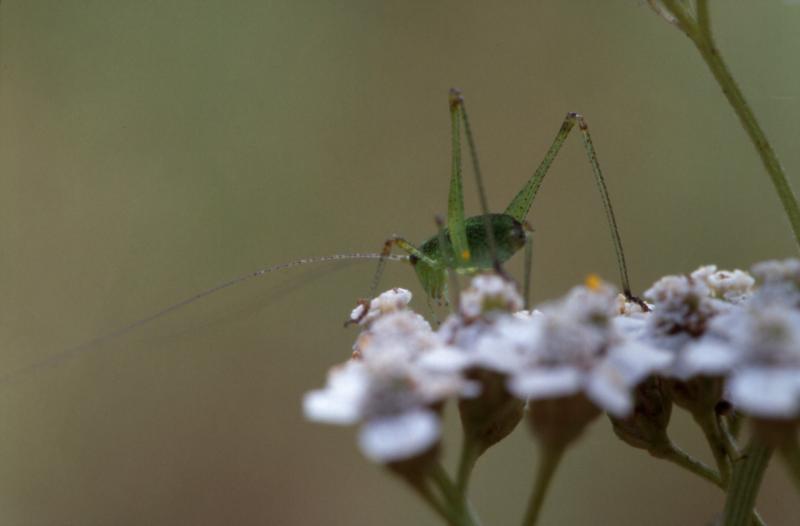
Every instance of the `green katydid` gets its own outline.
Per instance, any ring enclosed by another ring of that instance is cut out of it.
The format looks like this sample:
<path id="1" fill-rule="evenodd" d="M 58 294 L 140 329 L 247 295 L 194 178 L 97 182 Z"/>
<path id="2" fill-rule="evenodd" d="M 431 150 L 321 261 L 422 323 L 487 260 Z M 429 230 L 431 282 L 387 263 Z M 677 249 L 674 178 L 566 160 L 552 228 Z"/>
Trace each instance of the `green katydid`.
<path id="1" fill-rule="evenodd" d="M 531 232 L 525 220 L 545 176 L 571 130 L 578 125 L 601 198 L 611 232 L 623 292 L 627 298 L 645 305 L 632 295 L 621 240 L 606 186 L 585 120 L 578 112 L 567 114 L 555 138 L 535 172 L 502 213 L 489 213 L 472 132 L 463 97 L 458 89 L 451 89 L 449 99 L 452 139 L 452 163 L 446 224 L 440 224 L 439 232 L 416 247 L 401 237 L 394 236 L 387 240 L 381 253 L 353 253 L 301 259 L 259 269 L 224 282 L 164 308 L 150 315 L 76 346 L 61 351 L 44 360 L 0 376 L 0 383 L 36 370 L 48 367 L 90 348 L 122 336 L 215 293 L 269 273 L 313 263 L 371 259 L 379 261 L 369 294 L 374 297 L 386 261 L 410 261 L 422 286 L 429 299 L 440 300 L 446 299 L 448 275 L 452 269 L 457 274 L 471 274 L 492 269 L 504 275 L 501 265 L 523 247 L 527 247 L 525 264 L 524 295 L 527 303 L 530 288 Z M 468 144 L 482 209 L 482 215 L 465 218 L 461 162 L 461 142 L 462 126 Z M 390 252 L 395 245 L 408 255 L 394 255 Z"/>
<path id="2" fill-rule="evenodd" d="M 386 242 L 382 254 L 387 257 L 395 245 L 407 252 L 421 284 L 429 298 L 441 300 L 446 294 L 448 269 L 452 269 L 461 274 L 470 274 L 493 268 L 502 273 L 501 265 L 523 247 L 527 245 L 524 287 L 524 296 L 528 301 L 530 285 L 531 236 L 525 220 L 545 176 L 571 130 L 578 125 L 593 173 L 599 190 L 609 226 L 620 275 L 621 286 L 626 297 L 647 307 L 631 293 L 626 262 L 616 220 L 588 127 L 582 115 L 571 112 L 567 114 L 554 140 L 536 171 L 502 213 L 489 213 L 475 144 L 461 90 L 451 89 L 449 99 L 452 141 L 452 164 L 448 204 L 447 225 L 417 248 L 402 237 L 394 236 Z M 461 125 L 466 136 L 477 184 L 482 211 L 482 215 L 465 217 L 461 163 Z M 375 292 L 384 267 L 382 258 L 372 284 L 371 297 Z"/>

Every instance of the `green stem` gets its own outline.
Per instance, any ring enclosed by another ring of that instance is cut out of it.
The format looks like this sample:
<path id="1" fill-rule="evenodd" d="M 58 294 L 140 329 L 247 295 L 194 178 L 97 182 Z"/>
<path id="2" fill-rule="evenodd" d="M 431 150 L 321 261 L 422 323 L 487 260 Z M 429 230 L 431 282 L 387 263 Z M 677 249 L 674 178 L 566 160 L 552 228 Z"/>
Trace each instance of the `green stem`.
<path id="1" fill-rule="evenodd" d="M 696 20 L 690 13 L 687 6 L 678 0 L 662 0 L 665 7 L 674 18 L 676 23 L 694 43 L 739 119 L 748 136 L 755 147 L 777 193 L 793 231 L 796 243 L 800 246 L 800 207 L 776 154 L 723 59 L 713 39 L 708 12 L 707 0 L 698 0 Z"/>
<path id="2" fill-rule="evenodd" d="M 719 474 L 707 465 L 688 454 L 674 444 L 670 444 L 668 448 L 659 454 L 659 458 L 663 458 L 700 477 L 713 484 L 724 491 L 727 489 L 725 484 Z M 756 510 L 752 510 L 752 524 L 755 526 L 766 526 Z"/>
<path id="3" fill-rule="evenodd" d="M 713 455 L 719 471 L 723 485 L 727 486 L 731 476 L 731 465 L 725 441 L 716 416 L 713 412 L 701 414 L 693 414 L 695 420 L 701 428 Z"/>
<path id="4" fill-rule="evenodd" d="M 725 486 L 719 474 L 707 465 L 691 456 L 675 445 L 670 443 L 667 449 L 657 455 L 659 458 L 663 458 L 700 477 L 720 488 L 725 490 Z"/>
<path id="5" fill-rule="evenodd" d="M 450 508 L 441 502 L 426 484 L 411 484 L 414 490 L 431 509 L 451 526 L 458 526 L 458 520 L 456 516 Z"/>
<path id="6" fill-rule="evenodd" d="M 566 448 L 562 446 L 544 447 L 541 448 L 542 454 L 538 467 L 534 487 L 529 499 L 528 506 L 522 525 L 525 526 L 534 526 L 537 522 L 545 497 L 557 468 L 562 458 Z"/>
<path id="7" fill-rule="evenodd" d="M 771 448 L 761 443 L 756 439 L 752 439 L 741 461 L 736 464 L 728 491 L 725 504 L 722 523 L 728 526 L 749 526 L 753 517 L 753 509 L 763 476 L 770 459 L 772 452 Z"/>
<path id="8" fill-rule="evenodd" d="M 480 526 L 480 521 L 464 495 L 461 495 L 458 490 L 441 464 L 437 462 L 433 467 L 430 473 L 431 479 L 443 495 L 449 507 L 449 513 L 454 519 L 453 526 Z"/>
<path id="9" fill-rule="evenodd" d="M 795 436 L 790 442 L 782 447 L 780 451 L 783 458 L 797 488 L 800 492 L 800 444 Z"/>
<path id="10" fill-rule="evenodd" d="M 475 440 L 471 439 L 468 435 L 465 434 L 460 457 L 456 482 L 458 491 L 462 498 L 466 498 L 470 477 L 475 464 L 480 455 L 479 447 Z"/>
<path id="11" fill-rule="evenodd" d="M 741 453 L 734 433 L 727 418 L 723 416 L 717 416 L 717 425 L 721 432 L 721 437 L 728 457 L 730 458 L 731 462 L 737 462 L 741 457 Z"/>
<path id="12" fill-rule="evenodd" d="M 745 418 L 741 413 L 735 411 L 727 417 L 727 426 L 730 433 L 734 440 L 738 441 Z"/>

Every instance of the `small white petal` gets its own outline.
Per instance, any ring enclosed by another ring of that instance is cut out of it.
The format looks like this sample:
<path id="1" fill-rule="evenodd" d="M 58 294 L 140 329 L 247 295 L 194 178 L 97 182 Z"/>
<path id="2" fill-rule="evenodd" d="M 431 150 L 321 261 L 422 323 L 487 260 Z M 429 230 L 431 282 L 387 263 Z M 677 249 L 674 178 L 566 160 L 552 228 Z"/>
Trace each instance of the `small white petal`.
<path id="1" fill-rule="evenodd" d="M 582 374 L 574 367 L 559 367 L 531 369 L 514 376 L 508 381 L 508 387 L 510 391 L 520 398 L 540 399 L 547 398 L 556 398 L 577 393 L 582 388 Z"/>
<path id="2" fill-rule="evenodd" d="M 796 369 L 785 370 L 774 368 L 751 368 L 734 374 L 729 383 L 728 388 L 730 399 L 734 406 L 753 416 L 782 419 L 797 418 L 800 414 L 800 370 Z"/>
<path id="3" fill-rule="evenodd" d="M 352 400 L 338 399 L 330 395 L 330 393 L 324 390 L 318 390 L 307 393 L 303 399 L 303 407 L 304 413 L 307 419 L 314 421 L 343 425 L 353 424 L 359 420 L 361 416 L 361 410 L 359 400 Z"/>
<path id="4" fill-rule="evenodd" d="M 461 390 L 460 396 L 463 398 L 475 398 L 480 395 L 483 389 L 481 382 L 477 381 L 465 381 Z"/>
<path id="5" fill-rule="evenodd" d="M 726 374 L 735 365 L 738 355 L 736 351 L 730 344 L 706 338 L 698 342 L 688 345 L 682 353 L 675 365 L 673 376 L 685 380 L 697 375 L 718 376 Z"/>
<path id="6" fill-rule="evenodd" d="M 440 424 L 439 419 L 433 412 L 420 409 L 393 416 L 383 417 L 371 420 L 364 424 L 359 435 L 359 444 L 364 454 L 373 461 L 384 463 L 405 460 L 425 452 L 438 442 L 440 434 Z"/>
<path id="7" fill-rule="evenodd" d="M 361 418 L 363 405 L 369 386 L 369 381 L 362 363 L 351 361 L 339 367 L 332 369 L 328 377 L 328 384 L 326 388 L 310 392 L 305 395 L 303 401 L 304 415 L 310 420 L 343 425 L 355 423 Z"/>
<path id="8" fill-rule="evenodd" d="M 470 354 L 453 347 L 446 347 L 442 346 L 425 353 L 418 359 L 417 363 L 424 368 L 439 372 L 459 372 L 473 365 L 474 361 Z"/>
<path id="9" fill-rule="evenodd" d="M 612 321 L 613 327 L 623 335 L 630 338 L 637 338 L 641 336 L 646 326 L 646 319 L 645 315 L 630 316 L 624 315 L 615 317 Z"/>
<path id="10" fill-rule="evenodd" d="M 652 374 L 665 369 L 672 363 L 673 357 L 671 353 L 655 349 L 633 342 L 625 342 L 612 348 L 607 356 L 592 372 L 586 387 L 587 394 L 597 405 L 618 418 L 628 416 L 633 409 L 632 391 L 639 383 Z"/>
<path id="11" fill-rule="evenodd" d="M 633 404 L 631 391 L 632 387 L 628 385 L 623 378 L 619 375 L 619 371 L 601 366 L 590 377 L 585 389 L 588 397 L 599 407 L 616 417 L 623 418 L 629 416 L 633 409 Z"/>
<path id="12" fill-rule="evenodd" d="M 472 279 L 469 287 L 462 292 L 459 307 L 460 312 L 464 317 L 472 319 L 476 318 L 491 311 L 512 312 L 520 310 L 523 306 L 523 302 L 513 283 L 499 276 L 491 274 L 482 274 Z"/>
<path id="13" fill-rule="evenodd" d="M 350 318 L 351 321 L 356 322 L 363 319 L 365 312 L 367 308 L 364 304 L 359 304 L 351 311 Z"/>
<path id="14" fill-rule="evenodd" d="M 626 341 L 621 344 L 613 347 L 601 366 L 614 368 L 621 376 L 629 388 L 633 388 L 648 376 L 656 372 L 662 371 L 672 364 L 674 357 L 672 353 L 631 341 Z"/>
<path id="15" fill-rule="evenodd" d="M 404 310 L 408 305 L 412 298 L 411 292 L 405 289 L 399 288 L 394 288 L 382 293 L 377 297 L 371 300 L 368 307 L 364 304 L 360 304 L 352 310 L 350 317 L 351 321 L 357 322 L 361 325 L 369 325 L 375 320 L 388 313 Z"/>

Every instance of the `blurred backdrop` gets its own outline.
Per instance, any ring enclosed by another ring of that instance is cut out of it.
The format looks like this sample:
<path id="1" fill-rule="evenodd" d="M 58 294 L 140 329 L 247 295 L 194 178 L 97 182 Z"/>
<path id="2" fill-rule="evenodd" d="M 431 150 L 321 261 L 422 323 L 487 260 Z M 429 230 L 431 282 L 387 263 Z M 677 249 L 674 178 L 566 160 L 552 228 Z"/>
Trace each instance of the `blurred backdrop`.
<path id="1" fill-rule="evenodd" d="M 109 1 L 3 1 L 0 9 L 0 369 L 4 375 L 51 358 L 47 367 L 5 378 L 0 385 L 0 523 L 14 525 L 255 524 L 300 525 L 436 524 L 434 517 L 403 486 L 359 454 L 352 429 L 320 426 L 303 421 L 300 403 L 303 392 L 323 385 L 328 367 L 347 358 L 355 333 L 341 327 L 356 299 L 368 293 L 373 263 L 315 267 L 273 275 L 224 292 L 133 333 L 59 361 L 53 355 L 240 273 L 305 256 L 378 249 L 393 232 L 418 241 L 434 233 L 433 215 L 445 212 L 449 164 L 448 87 L 462 87 L 470 109 L 492 209 L 501 210 L 531 174 L 568 110 L 584 112 L 590 124 L 620 224 L 635 290 L 640 292 L 663 274 L 691 271 L 702 264 L 747 268 L 753 261 L 796 254 L 789 229 L 752 147 L 690 42 L 638 0 L 473 2 Z M 567 457 L 544 510 L 543 524 L 705 524 L 722 507 L 722 495 L 713 488 L 618 442 L 605 421 L 599 421 Z M 776 2 L 713 2 L 713 22 L 722 50 L 796 186 L 800 186 L 800 71 L 797 67 L 800 7 Z M 576 135 L 565 146 L 529 215 L 535 233 L 534 294 L 537 301 L 558 297 L 592 271 L 616 281 L 614 257 L 591 173 Z M 536 454 L 524 426 L 478 464 L 472 496 L 487 525 L 517 523 L 531 485 Z M 758 503 L 770 525 L 792 524 L 800 505 L 779 463 L 772 464 Z M 692 426 L 678 412 L 674 438 L 700 456 L 709 459 Z M 419 291 L 411 268 L 395 263 L 382 283 Z M 458 423 L 451 417 L 446 454 L 450 462 L 457 445 Z M 478 211 L 473 181 L 466 173 L 467 208 Z"/>

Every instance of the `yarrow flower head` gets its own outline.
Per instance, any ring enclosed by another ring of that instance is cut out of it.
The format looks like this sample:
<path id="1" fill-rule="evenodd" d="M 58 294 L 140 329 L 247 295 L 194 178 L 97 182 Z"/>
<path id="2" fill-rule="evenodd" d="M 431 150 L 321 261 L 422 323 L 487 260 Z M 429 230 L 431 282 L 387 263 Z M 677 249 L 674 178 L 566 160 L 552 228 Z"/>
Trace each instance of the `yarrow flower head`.
<path id="1" fill-rule="evenodd" d="M 800 289 L 800 262 L 796 260 L 770 261 L 755 265 L 752 270 L 762 284 L 742 306 L 715 318 L 710 325 L 707 336 L 687 350 L 688 362 L 703 364 L 707 370 L 713 364 L 719 374 L 727 374 L 726 396 L 736 408 L 752 416 L 771 419 L 795 419 L 800 417 L 800 305 L 798 301 Z"/>
<path id="2" fill-rule="evenodd" d="M 664 384 L 672 401 L 692 413 L 695 419 L 707 419 L 723 396 L 724 376 L 729 367 L 728 350 L 704 345 L 711 325 L 717 317 L 740 308 L 753 294 L 753 278 L 740 270 L 721 271 L 712 265 L 701 267 L 689 275 L 675 275 L 663 277 L 645 292 L 645 297 L 653 303 L 653 309 L 641 337 L 642 341 L 652 346 L 670 351 L 673 355 L 672 365 L 664 372 L 665 380 Z M 703 345 L 701 352 L 696 352 L 699 345 Z"/>
<path id="3" fill-rule="evenodd" d="M 475 277 L 468 288 L 462 292 L 457 312 L 448 317 L 439 329 L 438 334 L 448 345 L 429 357 L 431 365 L 456 370 L 484 369 L 503 374 L 509 374 L 518 367 L 519 354 L 525 352 L 528 337 L 527 330 L 531 317 L 537 315 L 522 310 L 523 301 L 513 284 L 498 275 L 486 274 Z"/>
<path id="4" fill-rule="evenodd" d="M 544 305 L 541 310 L 541 314 L 530 319 L 525 352 L 520 354 L 518 366 L 510 380 L 509 387 L 518 396 L 533 400 L 562 398 L 582 393 L 599 408 L 619 417 L 627 416 L 633 409 L 632 390 L 646 377 L 666 366 L 670 360 L 668 353 L 651 348 L 628 337 L 617 326 L 613 320 L 619 309 L 616 291 L 606 283 L 589 281 L 587 286 L 574 287 L 562 300 Z"/>
<path id="5" fill-rule="evenodd" d="M 683 347 L 692 339 L 700 337 L 705 331 L 709 320 L 723 309 L 723 302 L 712 297 L 711 290 L 704 279 L 698 279 L 693 275 L 675 275 L 663 277 L 644 293 L 645 298 L 654 304 L 653 314 L 649 318 L 647 330 L 649 336 L 658 347 L 677 351 Z"/>
<path id="6" fill-rule="evenodd" d="M 752 416 L 774 419 L 800 419 L 800 310 L 788 311 L 780 306 L 763 309 L 748 309 L 723 321 L 732 323 L 730 344 L 734 347 L 738 359 L 734 370 L 728 379 L 727 396 L 734 406 Z"/>
<path id="7" fill-rule="evenodd" d="M 326 387 L 306 394 L 303 408 L 308 419 L 335 424 L 360 424 L 359 445 L 366 456 L 411 479 L 436 454 L 441 438 L 440 409 L 449 398 L 457 400 L 462 423 L 467 466 L 513 430 L 528 409 L 528 420 L 540 444 L 550 453 L 566 447 L 602 412 L 608 413 L 619 437 L 658 456 L 668 454 L 672 445 L 666 432 L 673 403 L 688 409 L 699 423 L 714 413 L 720 400 L 730 401 L 738 411 L 765 421 L 800 422 L 800 261 L 792 260 L 754 265 L 752 274 L 705 266 L 688 275 L 666 276 L 645 292 L 648 304 L 621 296 L 613 287 L 593 276 L 559 300 L 543 304 L 538 311 L 522 311 L 523 302 L 514 285 L 502 276 L 487 274 L 476 276 L 461 294 L 456 308 L 436 331 L 423 317 L 409 308 L 411 292 L 395 288 L 355 307 L 348 322 L 360 326 L 350 360 L 330 370 Z"/>
<path id="8" fill-rule="evenodd" d="M 740 270 L 729 271 L 717 270 L 717 266 L 709 265 L 700 268 L 688 275 L 674 275 L 663 277 L 645 292 L 645 297 L 653 303 L 652 313 L 646 323 L 641 337 L 648 345 L 674 352 L 674 361 L 666 375 L 682 381 L 701 375 L 714 377 L 724 374 L 728 366 L 720 362 L 720 354 L 708 348 L 699 354 L 693 351 L 707 332 L 713 320 L 719 315 L 736 310 L 753 296 L 755 280 L 748 274 Z"/>
<path id="9" fill-rule="evenodd" d="M 737 269 L 732 271 L 718 270 L 715 265 L 707 265 L 699 268 L 691 274 L 691 278 L 695 280 L 702 281 L 708 288 L 709 292 L 712 297 L 734 303 L 740 303 L 746 300 L 753 294 L 755 279 L 749 274 L 743 271 Z"/>
<path id="10" fill-rule="evenodd" d="M 470 287 L 462 292 L 459 305 L 459 311 L 462 318 L 469 321 L 478 319 L 482 316 L 486 317 L 495 314 L 506 314 L 520 311 L 523 307 L 523 301 L 512 282 L 494 274 L 485 274 L 475 277 L 472 281 Z"/>
<path id="11" fill-rule="evenodd" d="M 718 271 L 712 266 L 702 267 L 688 276 L 669 276 L 660 280 L 646 294 L 655 302 L 653 315 L 648 322 L 644 338 L 652 344 L 675 352 L 675 359 L 667 374 L 676 381 L 671 384 L 674 400 L 691 411 L 699 412 L 706 411 L 724 397 L 740 411 L 759 418 L 792 419 L 800 417 L 800 260 L 765 261 L 753 266 L 751 275 L 742 271 Z"/>
<path id="12" fill-rule="evenodd" d="M 621 293 L 595 276 L 537 310 L 527 311 L 514 283 L 497 274 L 476 275 L 461 293 L 444 323 L 434 330 L 424 317 L 410 309 L 411 292 L 397 287 L 356 305 L 347 323 L 360 327 L 350 359 L 329 371 L 326 387 L 305 394 L 304 411 L 308 419 L 333 424 L 360 424 L 359 445 L 364 454 L 406 480 L 449 523 L 472 522 L 465 498 L 472 468 L 482 454 L 509 435 L 522 419 L 526 420 L 540 448 L 542 467 L 537 483 L 545 487 L 563 453 L 600 414 L 607 413 L 616 435 L 629 445 L 668 460 L 724 487 L 737 487 L 738 467 L 730 474 L 734 462 L 762 461 L 769 447 L 783 453 L 800 481 L 800 447 L 796 439 L 800 424 L 800 260 L 767 261 L 753 266 L 752 273 L 704 266 L 689 274 L 662 277 L 644 294 L 648 302 Z M 718 472 L 691 458 L 673 443 L 668 430 L 673 409 L 677 405 L 689 411 L 711 447 Z M 442 407 L 449 399 L 457 402 L 463 432 L 457 477 L 452 481 L 436 459 L 440 449 Z M 752 425 L 751 444 L 744 451 L 737 445 L 735 427 L 745 415 Z M 543 493 L 538 486 L 532 494 L 531 507 Z M 741 508 L 750 513 L 752 502 Z"/>
<path id="13" fill-rule="evenodd" d="M 780 304 L 790 308 L 800 308 L 800 259 L 788 259 L 786 260 L 771 260 L 755 264 L 752 268 L 752 272 L 759 283 L 758 293 L 754 299 L 755 304 Z"/>
<path id="14" fill-rule="evenodd" d="M 433 370 L 422 365 L 421 358 L 443 344 L 423 318 L 406 307 L 411 298 L 411 293 L 402 289 L 394 289 L 373 300 L 367 312 L 356 313 L 365 329 L 359 335 L 354 348 L 353 358 L 330 371 L 326 388 L 306 394 L 303 408 L 308 419 L 342 425 L 362 423 L 359 439 L 360 448 L 368 458 L 383 463 L 401 462 L 421 455 L 435 448 L 440 439 L 440 423 L 438 408 L 449 397 L 475 395 L 476 387 L 457 373 Z"/>
<path id="15" fill-rule="evenodd" d="M 522 310 L 523 302 L 513 283 L 497 275 L 485 274 L 473 278 L 469 287 L 462 292 L 458 310 L 447 319 L 438 332 L 440 337 L 450 345 L 430 354 L 431 364 L 460 372 L 480 386 L 480 396 L 459 399 L 459 412 L 464 433 L 464 451 L 473 461 L 487 449 L 504 438 L 517 426 L 524 413 L 524 401 L 513 396 L 506 387 L 508 369 L 513 369 L 515 365 L 514 356 L 518 349 L 518 342 L 511 338 L 502 340 L 504 334 L 513 333 L 513 327 L 523 324 L 530 314 Z"/>
<path id="16" fill-rule="evenodd" d="M 370 301 L 361 301 L 352 311 L 347 324 L 354 323 L 367 326 L 373 321 L 385 314 L 406 309 L 412 298 L 411 292 L 405 289 L 399 288 L 394 288 L 383 293 Z"/>

